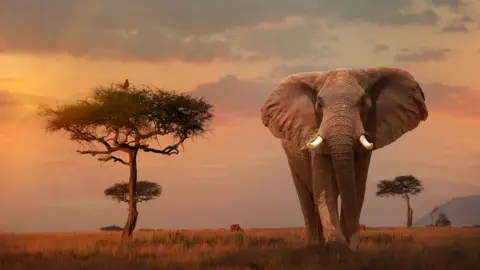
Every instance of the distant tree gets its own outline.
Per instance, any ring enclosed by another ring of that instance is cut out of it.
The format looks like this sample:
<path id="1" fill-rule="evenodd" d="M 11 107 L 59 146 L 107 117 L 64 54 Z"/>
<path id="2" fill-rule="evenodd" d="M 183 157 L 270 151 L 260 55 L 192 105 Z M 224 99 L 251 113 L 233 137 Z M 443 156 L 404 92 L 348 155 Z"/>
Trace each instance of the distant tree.
<path id="1" fill-rule="evenodd" d="M 124 229 L 120 227 L 115 225 L 111 225 L 109 226 L 101 227 L 100 230 L 103 231 L 121 231 Z"/>
<path id="2" fill-rule="evenodd" d="M 439 207 L 438 205 L 434 207 L 430 213 L 431 219 L 431 225 L 434 225 L 434 215 L 439 211 Z"/>
<path id="3" fill-rule="evenodd" d="M 146 202 L 160 196 L 162 192 L 162 187 L 158 184 L 153 182 L 145 181 L 138 181 L 136 185 L 136 196 L 134 196 L 136 203 Z M 120 202 L 129 203 L 129 182 L 123 182 L 121 183 L 117 183 L 104 190 L 104 195 L 120 203 Z"/>
<path id="4" fill-rule="evenodd" d="M 438 227 L 446 227 L 451 225 L 451 221 L 450 220 L 446 214 L 447 213 L 441 212 L 438 215 L 435 225 Z"/>
<path id="5" fill-rule="evenodd" d="M 147 86 L 135 87 L 130 82 L 122 84 L 112 84 L 108 87 L 97 87 L 88 98 L 77 102 L 54 107 L 46 106 L 40 108 L 40 114 L 47 119 L 46 132 L 64 131 L 68 134 L 70 139 L 86 147 L 77 153 L 99 156 L 98 160 L 106 162 L 111 161 L 129 166 L 129 212 L 127 221 L 122 234 L 122 241 L 131 238 L 138 216 L 136 201 L 132 199 L 136 193 L 137 181 L 137 156 L 140 151 L 169 155 L 179 154 L 179 148 L 187 139 L 205 134 L 208 125 L 213 117 L 213 107 L 202 98 L 196 98 L 188 94 L 162 90 L 158 88 Z M 148 141 L 155 141 L 164 147 L 154 148 L 149 145 Z M 170 136 L 173 142 L 166 143 L 159 141 L 166 136 Z M 127 159 L 118 156 L 118 154 L 125 154 Z M 100 150 L 94 146 L 99 146 L 104 149 Z"/>
<path id="6" fill-rule="evenodd" d="M 423 187 L 421 181 L 412 175 L 407 175 L 403 176 L 398 176 L 391 180 L 381 180 L 377 185 L 377 190 L 376 195 L 382 197 L 386 197 L 393 196 L 391 197 L 399 196 L 403 198 L 406 202 L 407 206 L 407 227 L 411 227 L 413 218 L 413 210 L 410 204 L 410 197 L 420 194 L 423 190 Z"/>

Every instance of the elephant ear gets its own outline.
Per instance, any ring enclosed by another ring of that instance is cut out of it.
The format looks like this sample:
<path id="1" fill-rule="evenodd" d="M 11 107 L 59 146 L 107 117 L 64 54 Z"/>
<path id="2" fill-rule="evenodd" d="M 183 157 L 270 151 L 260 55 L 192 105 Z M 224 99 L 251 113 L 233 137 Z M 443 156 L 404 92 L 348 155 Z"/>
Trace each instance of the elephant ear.
<path id="1" fill-rule="evenodd" d="M 315 110 L 316 96 L 315 84 L 323 73 L 315 73 L 302 73 L 290 76 L 281 82 L 268 98 L 261 109 L 261 118 L 263 123 L 271 132 L 277 138 L 288 141 L 301 148 L 305 146 L 308 138 L 317 130 L 321 120 L 321 115 L 317 114 Z"/>
<path id="2" fill-rule="evenodd" d="M 379 149 L 393 142 L 399 138 L 404 134 L 414 129 L 419 125 L 420 121 L 425 121 L 428 116 L 428 111 L 426 107 L 424 94 L 419 84 L 409 72 L 401 69 L 383 68 L 372 68 L 364 70 L 372 81 L 367 89 L 372 99 L 372 105 L 371 112 L 366 125 L 367 132 L 372 136 L 374 144 L 374 149 Z"/>

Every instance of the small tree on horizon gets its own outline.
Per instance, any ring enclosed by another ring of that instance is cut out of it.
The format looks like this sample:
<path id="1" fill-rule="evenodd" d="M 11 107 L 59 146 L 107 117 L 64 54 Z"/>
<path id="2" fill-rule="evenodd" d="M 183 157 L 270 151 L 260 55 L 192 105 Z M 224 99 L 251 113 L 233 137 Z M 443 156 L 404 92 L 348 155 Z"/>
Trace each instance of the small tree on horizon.
<path id="1" fill-rule="evenodd" d="M 421 181 L 412 175 L 406 175 L 402 176 L 398 176 L 391 180 L 381 180 L 377 185 L 377 190 L 376 195 L 380 197 L 393 197 L 398 196 L 402 197 L 405 201 L 407 205 L 407 227 L 411 227 L 413 222 L 413 210 L 410 203 L 410 197 L 420 194 L 423 190 L 423 187 Z"/>
<path id="2" fill-rule="evenodd" d="M 136 203 L 140 203 L 145 202 L 152 200 L 161 195 L 163 188 L 158 184 L 154 182 L 146 181 L 138 181 L 136 185 L 136 196 L 134 196 Z M 119 183 L 116 183 L 104 190 L 104 195 L 107 197 L 120 203 L 122 202 L 127 203 L 129 202 L 129 182 L 123 182 Z"/>
<path id="3" fill-rule="evenodd" d="M 213 107 L 202 98 L 197 98 L 185 93 L 178 93 L 148 86 L 135 87 L 127 81 L 123 84 L 112 84 L 108 87 L 97 87 L 86 99 L 72 103 L 53 107 L 47 106 L 41 107 L 39 113 L 47 119 L 46 132 L 64 131 L 69 135 L 69 139 L 77 142 L 87 149 L 77 150 L 78 153 L 99 156 L 98 161 L 119 163 L 129 167 L 129 213 L 122 235 L 122 242 L 127 239 L 131 239 L 138 215 L 136 200 L 132 199 L 136 193 L 138 171 L 137 166 L 137 156 L 140 151 L 155 153 L 169 156 L 179 154 L 179 148 L 187 139 L 202 135 L 207 131 L 207 127 L 213 117 Z M 171 143 L 160 142 L 166 135 L 171 137 Z M 152 147 L 148 143 L 152 141 L 164 146 L 157 148 Z M 123 158 L 117 154 L 122 154 L 127 157 Z M 102 151 L 95 146 L 101 146 Z"/>
<path id="4" fill-rule="evenodd" d="M 437 219 L 435 223 L 435 226 L 440 227 L 446 227 L 451 225 L 451 221 L 450 220 L 445 212 L 439 212 Z"/>

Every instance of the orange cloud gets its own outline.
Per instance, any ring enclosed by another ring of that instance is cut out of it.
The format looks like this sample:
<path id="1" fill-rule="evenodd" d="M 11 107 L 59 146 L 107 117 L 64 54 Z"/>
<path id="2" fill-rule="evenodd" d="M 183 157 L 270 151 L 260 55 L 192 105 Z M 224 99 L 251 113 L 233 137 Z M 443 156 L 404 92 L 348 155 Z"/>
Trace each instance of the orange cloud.
<path id="1" fill-rule="evenodd" d="M 468 87 L 460 86 L 452 86 L 439 83 L 434 83 L 430 84 L 423 84 L 422 86 L 425 92 L 427 105 L 429 108 L 437 113 L 445 114 L 462 119 L 476 120 L 480 120 L 480 97 L 480 90 L 475 90 Z"/>
<path id="2" fill-rule="evenodd" d="M 401 52 L 395 55 L 394 60 L 398 62 L 413 62 L 415 63 L 431 61 L 441 61 L 446 60 L 449 55 L 452 51 L 451 49 L 443 48 L 425 48 L 425 47 L 418 50 L 402 49 Z"/>
<path id="3" fill-rule="evenodd" d="M 192 92 L 205 97 L 214 104 L 216 109 L 222 115 L 237 116 L 246 116 L 259 117 L 259 111 L 264 102 L 275 87 L 276 83 L 261 81 L 247 81 L 241 80 L 233 75 L 229 75 L 222 78 L 218 81 L 207 84 L 200 85 Z M 425 93 L 427 105 L 429 110 L 436 113 L 440 113 L 463 119 L 480 120 L 480 91 L 461 86 L 452 86 L 439 83 L 434 83 L 426 84 L 420 83 Z"/>
<path id="4" fill-rule="evenodd" d="M 209 102 L 213 104 L 215 109 L 215 125 L 221 125 L 229 123 L 233 119 L 247 117 L 259 117 L 260 109 L 264 102 L 276 86 L 277 82 L 254 80 L 243 80 L 233 75 L 228 75 L 216 81 L 210 83 L 200 84 L 191 91 L 192 94 L 206 98 Z M 428 109 L 434 114 L 443 114 L 455 118 L 453 119 L 475 121 L 480 120 L 480 91 L 461 86 L 454 86 L 437 83 L 424 84 L 420 83 L 425 93 Z M 5 91 L 0 91 L 0 122 L 26 120 L 34 117 L 36 108 L 39 104 L 46 103 L 51 104 L 57 100 L 55 98 L 16 93 Z"/>
<path id="5" fill-rule="evenodd" d="M 27 94 L 11 92 L 4 90 L 0 90 L 0 124 L 11 123 L 22 123 L 34 121 L 38 119 L 36 114 L 38 106 L 41 104 L 50 104 L 55 103 L 56 99 L 48 97 L 38 96 Z"/>
<path id="6" fill-rule="evenodd" d="M 14 82 L 18 81 L 17 79 L 6 77 L 0 77 L 0 83 L 7 82 Z"/>

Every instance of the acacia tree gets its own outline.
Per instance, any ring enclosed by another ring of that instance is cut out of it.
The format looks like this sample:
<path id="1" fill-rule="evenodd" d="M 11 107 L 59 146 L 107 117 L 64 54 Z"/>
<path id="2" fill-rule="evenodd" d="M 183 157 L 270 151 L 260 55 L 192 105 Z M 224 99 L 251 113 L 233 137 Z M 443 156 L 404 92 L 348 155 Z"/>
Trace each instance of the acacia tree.
<path id="1" fill-rule="evenodd" d="M 407 175 L 403 176 L 398 176 L 391 180 L 381 180 L 377 185 L 377 190 L 376 195 L 382 197 L 387 197 L 391 196 L 393 197 L 397 196 L 401 196 L 405 201 L 407 205 L 407 227 L 411 227 L 413 218 L 413 210 L 410 204 L 410 197 L 420 194 L 423 190 L 423 187 L 421 181 L 412 175 Z"/>
<path id="2" fill-rule="evenodd" d="M 64 131 L 68 134 L 70 139 L 81 144 L 84 148 L 76 152 L 91 155 L 104 162 L 110 161 L 119 163 L 129 167 L 129 212 L 127 221 L 122 234 L 122 241 L 131 238 L 138 217 L 137 202 L 135 198 L 137 183 L 137 156 L 140 151 L 155 153 L 165 155 L 179 154 L 179 148 L 187 139 L 202 135 L 207 131 L 207 127 L 213 117 L 213 106 L 201 98 L 197 98 L 185 93 L 178 93 L 149 86 L 136 87 L 130 84 L 112 84 L 108 87 L 97 87 L 86 99 L 72 103 L 53 107 L 47 106 L 40 107 L 40 114 L 47 119 L 46 132 Z M 161 143 L 160 140 L 166 136 L 172 139 L 171 143 Z M 154 140 L 159 147 L 152 147 L 148 144 Z M 123 154 L 127 158 L 122 158 L 119 154 Z"/>
<path id="3" fill-rule="evenodd" d="M 445 212 L 439 212 L 435 225 L 435 226 L 446 227 L 451 225 L 451 221 L 450 220 L 446 214 Z"/>
<path id="4" fill-rule="evenodd" d="M 138 181 L 136 185 L 136 194 L 134 197 L 137 203 L 146 202 L 160 196 L 162 192 L 162 187 L 158 184 L 153 182 L 147 181 Z M 117 201 L 118 203 L 122 202 L 127 203 L 129 202 L 129 182 L 124 182 L 120 183 L 116 183 L 104 190 L 104 195 L 111 198 L 113 200 Z"/>

